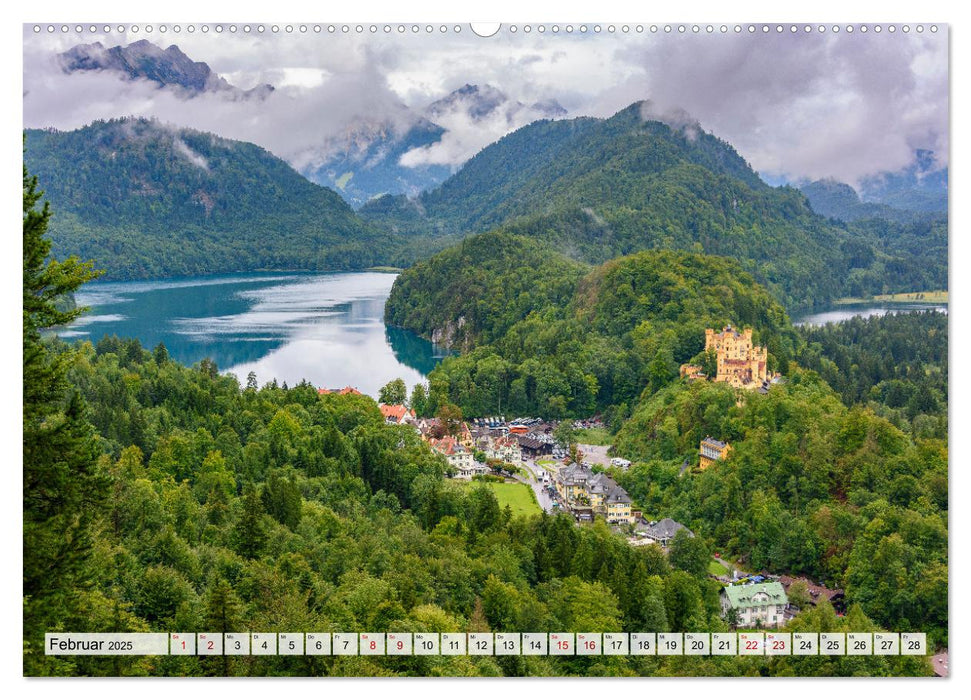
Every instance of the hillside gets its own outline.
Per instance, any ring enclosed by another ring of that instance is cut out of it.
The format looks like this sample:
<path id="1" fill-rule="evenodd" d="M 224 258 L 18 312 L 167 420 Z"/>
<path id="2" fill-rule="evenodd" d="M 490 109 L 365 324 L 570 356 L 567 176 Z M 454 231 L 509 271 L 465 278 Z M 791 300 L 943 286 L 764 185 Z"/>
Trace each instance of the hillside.
<path id="1" fill-rule="evenodd" d="M 920 623 L 929 635 L 944 640 L 947 626 L 947 446 L 943 441 L 911 439 L 886 420 L 861 407 L 847 408 L 816 373 L 798 370 L 764 395 L 753 392 L 741 396 L 724 384 L 677 381 L 643 402 L 615 438 L 614 451 L 640 463 L 616 477 L 648 514 L 664 513 L 718 543 L 722 550 L 742 554 L 752 571 L 788 571 L 845 590 L 846 596 L 882 624 Z M 701 471 L 681 471 L 684 464 L 697 467 L 699 441 L 709 434 L 732 444 L 730 455 Z M 919 582 L 908 589 L 904 581 Z"/>
<path id="2" fill-rule="evenodd" d="M 850 222 L 862 219 L 870 219 L 877 218 L 900 223 L 906 223 L 929 217 L 913 211 L 905 210 L 874 202 L 862 202 L 857 191 L 847 184 L 833 180 L 817 180 L 799 186 L 799 190 L 808 198 L 813 211 L 821 215 Z"/>
<path id="3" fill-rule="evenodd" d="M 55 256 L 76 255 L 93 260 L 113 278 L 135 278 L 270 269 L 353 269 L 389 261 L 391 237 L 362 222 L 335 192 L 308 182 L 286 163 L 260 147 L 193 130 L 171 128 L 156 121 L 134 119 L 97 122 L 75 131 L 26 130 L 25 163 L 40 177 L 55 214 L 50 228 Z"/>
<path id="4" fill-rule="evenodd" d="M 803 194 L 791 188 L 769 188 L 730 145 L 687 121 L 668 125 L 645 117 L 646 106 L 638 102 L 606 120 L 587 118 L 532 123 L 484 149 L 437 189 L 421 196 L 411 208 L 403 202 L 378 200 L 360 209 L 361 216 L 394 226 L 396 211 L 402 214 L 398 229 L 419 232 L 418 216 L 424 219 L 424 232 L 431 235 L 475 233 L 497 227 L 549 242 L 568 256 L 594 264 L 644 249 L 677 249 L 733 257 L 789 307 L 806 308 L 823 304 L 840 295 L 851 280 L 859 288 L 882 290 L 887 287 L 921 286 L 929 276 L 943 284 L 947 269 L 932 261 L 916 260 L 897 251 L 893 240 L 882 240 L 814 214 Z"/>
<path id="5" fill-rule="evenodd" d="M 768 346 L 770 366 L 786 369 L 797 341 L 784 309 L 737 264 L 726 258 L 672 251 L 642 251 L 587 271 L 531 239 L 495 232 L 474 237 L 399 275 L 386 306 L 386 320 L 442 342 L 450 340 L 467 353 L 444 360 L 430 376 L 433 399 L 457 403 L 468 416 L 502 412 L 583 417 L 602 410 L 621 421 L 646 388 L 655 391 L 678 376 L 678 366 L 704 350 L 704 328 L 730 323 L 755 327 L 757 339 Z M 454 320 L 466 319 L 460 328 Z"/>
<path id="6" fill-rule="evenodd" d="M 497 232 L 469 238 L 402 273 L 395 281 L 385 312 L 388 322 L 411 330 L 435 342 L 454 348 L 469 349 L 477 344 L 496 341 L 515 323 L 525 318 L 532 312 L 565 307 L 572 298 L 579 280 L 587 272 L 587 267 L 551 252 L 545 245 L 520 237 Z"/>

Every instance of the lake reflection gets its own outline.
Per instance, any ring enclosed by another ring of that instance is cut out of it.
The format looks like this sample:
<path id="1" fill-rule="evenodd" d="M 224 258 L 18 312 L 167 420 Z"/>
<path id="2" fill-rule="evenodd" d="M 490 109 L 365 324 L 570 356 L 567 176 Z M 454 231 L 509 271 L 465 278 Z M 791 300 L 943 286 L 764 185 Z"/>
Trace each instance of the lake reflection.
<path id="1" fill-rule="evenodd" d="M 260 385 L 273 379 L 293 385 L 305 378 L 318 387 L 338 388 L 349 385 L 374 396 L 381 386 L 399 376 L 410 386 L 423 380 L 443 356 L 431 344 L 409 332 L 384 326 L 383 309 L 395 275 L 365 272 L 321 274 L 260 274 L 159 281 L 89 284 L 77 296 L 78 304 L 91 307 L 89 313 L 60 335 L 66 338 L 87 338 L 95 342 L 105 335 L 138 338 L 147 349 L 164 342 L 173 360 L 189 365 L 209 356 L 223 371 L 235 374 L 243 384 L 250 370 L 256 373 Z"/>
<path id="2" fill-rule="evenodd" d="M 874 305 L 865 304 L 859 305 L 855 304 L 835 306 L 827 310 L 817 312 L 794 320 L 794 325 L 824 325 L 828 323 L 836 323 L 856 317 L 868 318 L 874 316 L 881 316 L 892 313 L 903 313 L 932 310 L 947 314 L 948 309 L 947 305 L 910 303 Z"/>

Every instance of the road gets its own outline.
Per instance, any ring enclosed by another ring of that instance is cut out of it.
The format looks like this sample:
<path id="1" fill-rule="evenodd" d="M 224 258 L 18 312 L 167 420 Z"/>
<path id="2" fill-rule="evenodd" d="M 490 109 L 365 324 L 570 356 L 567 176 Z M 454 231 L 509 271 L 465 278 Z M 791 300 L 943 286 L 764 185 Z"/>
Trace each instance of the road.
<path id="1" fill-rule="evenodd" d="M 522 465 L 529 476 L 527 477 L 516 475 L 517 480 L 530 486 L 536 495 L 537 501 L 542 509 L 547 512 L 553 512 L 553 500 L 545 488 L 540 476 L 545 470 L 541 467 L 537 465 L 531 460 L 523 460 Z"/>
<path id="2" fill-rule="evenodd" d="M 733 571 L 738 571 L 741 575 L 745 572 L 740 571 L 737 565 L 731 562 L 725 560 L 717 556 L 713 556 L 714 561 L 715 560 L 723 566 L 729 571 L 729 578 Z"/>

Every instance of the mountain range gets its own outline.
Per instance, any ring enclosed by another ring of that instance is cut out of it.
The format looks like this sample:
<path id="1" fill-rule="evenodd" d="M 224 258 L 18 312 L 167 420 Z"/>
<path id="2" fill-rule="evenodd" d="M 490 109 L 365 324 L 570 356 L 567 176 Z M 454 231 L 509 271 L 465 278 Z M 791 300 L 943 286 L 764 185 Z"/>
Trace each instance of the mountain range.
<path id="1" fill-rule="evenodd" d="M 876 218 L 847 224 L 814 213 L 806 196 L 792 187 L 769 187 L 730 145 L 688 120 L 666 123 L 653 118 L 643 103 L 636 103 L 607 119 L 585 118 L 534 121 L 483 149 L 438 187 L 411 199 L 403 195 L 376 197 L 356 212 L 334 191 L 308 181 L 286 163 L 258 146 L 140 118 L 97 122 L 76 131 L 28 130 L 25 141 L 25 163 L 41 180 L 56 214 L 52 227 L 55 254 L 92 258 L 116 279 L 268 269 L 358 269 L 377 264 L 410 265 L 474 233 L 497 229 L 544 242 L 573 260 L 595 264 L 646 249 L 674 249 L 734 258 L 791 310 L 820 306 L 837 297 L 947 287 L 947 221 L 941 218 L 902 224 Z M 432 122 L 424 122 L 422 140 L 432 144 L 441 133 Z"/>
<path id="2" fill-rule="evenodd" d="M 856 189 L 848 184 L 831 179 L 822 179 L 798 185 L 799 189 L 808 199 L 813 210 L 821 215 L 847 222 L 869 219 L 880 219 L 902 223 L 906 223 L 928 218 L 939 218 L 946 216 L 946 212 L 930 211 L 919 211 L 894 207 L 883 203 L 862 201 Z"/>
<path id="3" fill-rule="evenodd" d="M 402 194 L 413 197 L 440 184 L 464 164 L 463 155 L 454 163 L 454 153 L 435 153 L 436 148 L 443 150 L 443 139 L 451 132 L 480 130 L 479 139 L 497 131 L 498 136 L 537 119 L 563 117 L 568 112 L 554 99 L 525 104 L 512 99 L 493 86 L 466 84 L 420 110 L 412 110 L 402 105 L 403 116 L 395 122 L 362 119 L 322 148 L 329 155 L 320 162 L 301 170 L 312 181 L 335 189 L 352 205 L 359 206 L 378 196 Z M 395 125 L 402 121 L 409 124 L 405 129 Z"/>
<path id="4" fill-rule="evenodd" d="M 901 232 L 847 227 L 814 213 L 805 196 L 792 187 L 770 188 L 728 143 L 686 120 L 665 123 L 652 118 L 645 104 L 636 103 L 607 119 L 583 118 L 531 123 L 487 147 L 438 188 L 413 199 L 385 196 L 363 206 L 358 212 L 376 225 L 410 235 L 467 235 L 498 228 L 549 242 L 572 258 L 595 264 L 643 249 L 677 249 L 733 257 L 790 308 L 819 306 L 838 296 L 877 293 L 889 284 L 924 288 L 930 277 L 939 282 L 947 275 L 941 264 L 897 247 Z M 931 230 L 935 251 L 946 237 L 946 226 Z"/>
<path id="5" fill-rule="evenodd" d="M 131 80 L 145 79 L 164 88 L 175 89 L 189 98 L 205 93 L 215 93 L 231 99 L 262 99 L 274 91 L 273 85 L 263 84 L 249 90 L 243 90 L 232 85 L 213 71 L 207 63 L 192 61 L 176 44 L 164 49 L 152 42 L 142 39 L 123 46 L 119 45 L 107 48 L 99 42 L 75 46 L 57 56 L 63 70 L 67 73 L 94 71 L 106 71 L 121 74 Z"/>
<path id="6" fill-rule="evenodd" d="M 911 165 L 899 171 L 878 173 L 864 178 L 856 188 L 831 178 L 798 183 L 798 187 L 809 199 L 813 210 L 822 215 L 846 221 L 866 219 L 881 219 L 902 223 L 946 218 L 948 210 L 948 166 L 940 167 L 933 152 L 926 150 L 916 150 Z"/>
<path id="7" fill-rule="evenodd" d="M 914 154 L 914 158 L 910 165 L 900 171 L 880 173 L 866 177 L 860 182 L 860 192 L 862 201 L 883 204 L 908 211 L 946 213 L 948 208 L 948 167 L 941 167 L 934 151 L 919 148 Z"/>

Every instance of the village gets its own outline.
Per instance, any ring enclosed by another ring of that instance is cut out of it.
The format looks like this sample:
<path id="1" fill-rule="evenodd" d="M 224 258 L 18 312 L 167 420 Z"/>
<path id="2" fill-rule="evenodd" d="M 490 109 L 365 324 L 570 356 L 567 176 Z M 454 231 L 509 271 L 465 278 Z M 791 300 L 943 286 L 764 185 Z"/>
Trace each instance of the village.
<path id="1" fill-rule="evenodd" d="M 387 425 L 411 425 L 426 443 L 449 464 L 451 478 L 464 481 L 486 480 L 529 488 L 539 508 L 548 513 L 566 512 L 580 525 L 602 519 L 633 547 L 656 545 L 667 553 L 679 532 L 695 537 L 686 526 L 668 517 L 649 521 L 609 472 L 631 468 L 630 460 L 607 454 L 611 446 L 581 443 L 566 444 L 558 438 L 562 422 L 533 417 L 492 416 L 466 420 L 420 417 L 405 404 L 380 404 L 379 408 Z M 723 560 L 715 553 L 708 575 L 722 584 L 721 601 L 724 618 L 737 628 L 780 628 L 804 606 L 828 600 L 839 614 L 844 613 L 843 590 L 831 589 L 807 579 L 763 572 L 755 574 L 745 573 L 738 564 Z M 705 352 L 714 356 L 716 374 L 709 378 L 698 364 L 683 364 L 680 368 L 681 380 L 724 382 L 739 390 L 767 393 L 773 385 L 784 380 L 778 373 L 769 373 L 767 348 L 754 344 L 752 328 L 739 331 L 728 324 L 719 332 L 706 328 Z M 686 460 L 679 475 L 691 470 L 702 471 L 730 457 L 732 446 L 714 435 L 701 439 L 695 461 Z M 569 422 L 573 434 L 582 436 L 587 431 L 603 431 L 603 423 L 597 417 Z M 319 393 L 361 393 L 351 386 L 340 389 L 320 389 Z"/>

